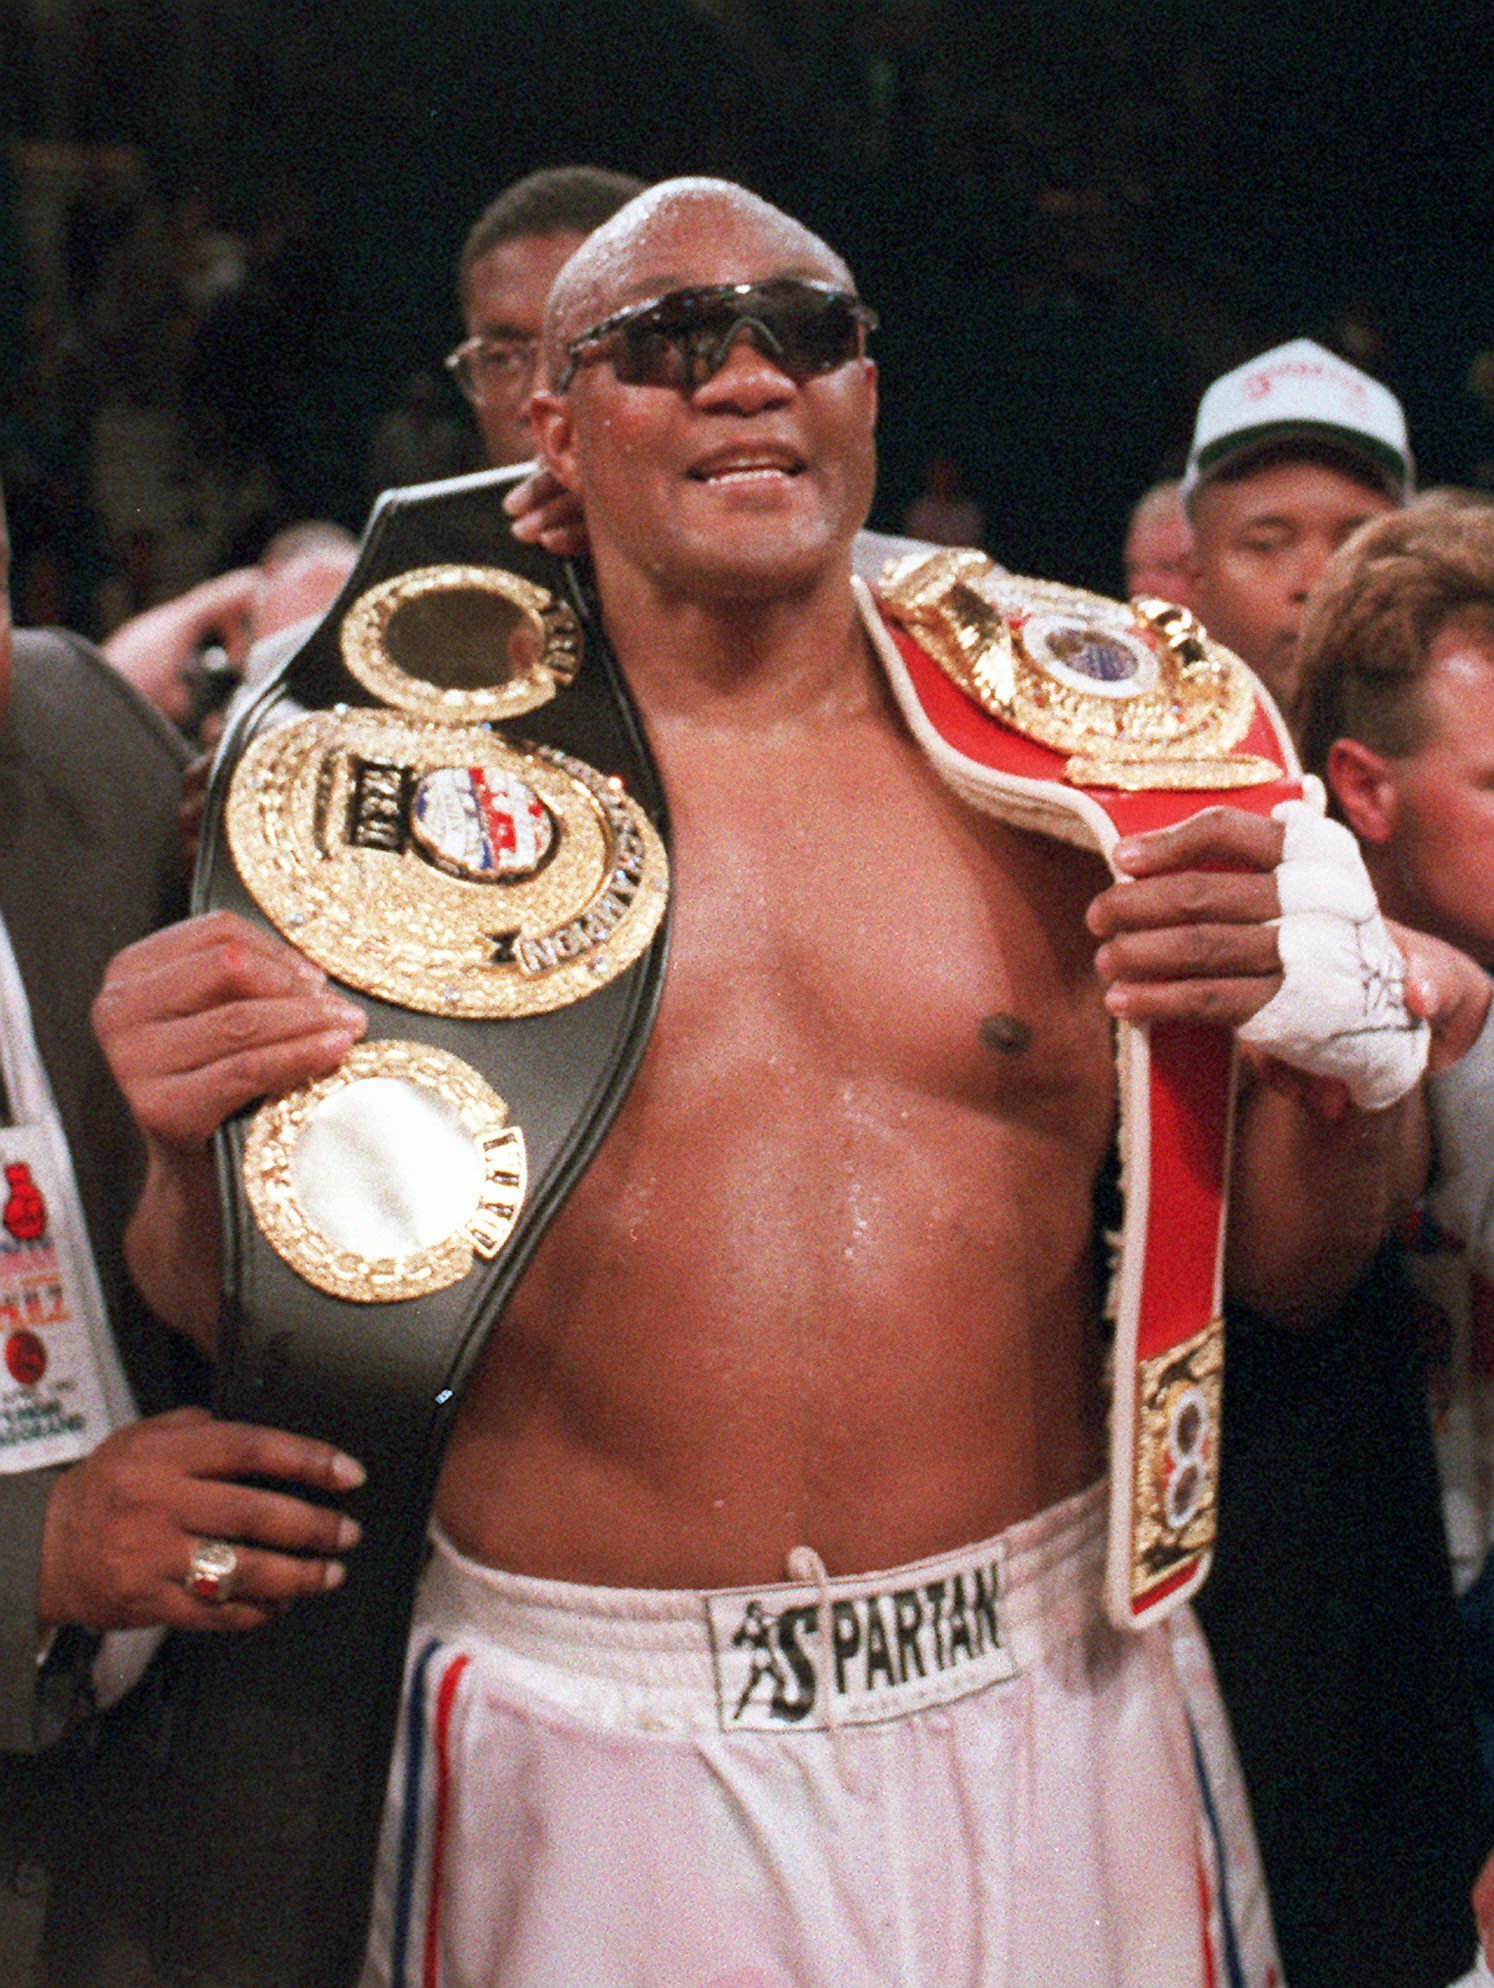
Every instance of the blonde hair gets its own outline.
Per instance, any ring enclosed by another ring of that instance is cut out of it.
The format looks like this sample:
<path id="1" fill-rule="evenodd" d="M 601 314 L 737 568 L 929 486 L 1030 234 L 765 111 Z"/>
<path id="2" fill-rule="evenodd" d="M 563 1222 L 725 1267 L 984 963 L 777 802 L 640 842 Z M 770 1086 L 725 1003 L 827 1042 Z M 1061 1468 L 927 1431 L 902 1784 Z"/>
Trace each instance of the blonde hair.
<path id="1" fill-rule="evenodd" d="M 1465 614 L 1494 616 L 1494 504 L 1474 495 L 1439 492 L 1361 526 L 1328 560 L 1308 601 L 1299 641 L 1303 757 L 1307 766 L 1320 771 L 1335 738 L 1351 737 L 1388 757 L 1403 757 L 1425 744 L 1430 724 L 1418 694 L 1430 649 L 1444 626 Z"/>

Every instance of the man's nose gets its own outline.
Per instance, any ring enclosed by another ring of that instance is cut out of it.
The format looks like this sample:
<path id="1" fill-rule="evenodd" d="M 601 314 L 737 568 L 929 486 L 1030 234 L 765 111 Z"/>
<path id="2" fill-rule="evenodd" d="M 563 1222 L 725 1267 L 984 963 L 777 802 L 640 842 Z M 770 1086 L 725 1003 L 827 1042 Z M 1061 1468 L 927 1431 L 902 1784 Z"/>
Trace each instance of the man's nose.
<path id="1" fill-rule="evenodd" d="M 1333 549 L 1328 541 L 1315 535 L 1305 535 L 1299 542 L 1294 552 L 1290 574 L 1289 593 L 1294 602 L 1302 603 L 1316 583 Z"/>

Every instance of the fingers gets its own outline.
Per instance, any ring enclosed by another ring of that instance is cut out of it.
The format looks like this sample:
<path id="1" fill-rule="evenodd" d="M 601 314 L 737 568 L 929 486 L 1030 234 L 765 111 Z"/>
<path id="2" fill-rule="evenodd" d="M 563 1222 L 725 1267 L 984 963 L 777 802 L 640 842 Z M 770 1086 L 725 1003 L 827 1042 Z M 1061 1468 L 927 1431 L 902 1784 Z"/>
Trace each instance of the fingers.
<path id="1" fill-rule="evenodd" d="M 1094 935 L 1105 940 L 1115 934 L 1162 926 L 1265 925 L 1279 916 L 1279 902 L 1274 874 L 1261 872 L 1223 873 L 1192 870 L 1179 873 L 1164 873 L 1114 884 L 1093 901 L 1087 913 L 1087 925 Z"/>
<path id="2" fill-rule="evenodd" d="M 1223 977 L 1280 978 L 1281 971 L 1275 926 L 1268 924 L 1213 924 L 1201 923 L 1125 932 L 1106 942 L 1096 955 L 1096 967 L 1107 986 L 1116 982 L 1213 979 Z"/>
<path id="3" fill-rule="evenodd" d="M 1112 853 L 1127 874 L 1093 901 L 1086 914 L 1089 930 L 1102 942 L 1095 957 L 1109 1013 L 1133 1022 L 1194 1020 L 1237 1028 L 1265 1005 L 1279 988 L 1282 976 L 1277 934 L 1280 903 L 1274 870 L 1282 852 L 1283 826 L 1236 809 L 1211 808 L 1169 829 L 1123 840 Z"/>
<path id="4" fill-rule="evenodd" d="M 199 1539 L 182 1534 L 173 1570 L 158 1573 L 136 1594 L 129 1626 L 160 1625 L 171 1629 L 215 1633 L 241 1633 L 262 1627 L 295 1603 L 337 1590 L 346 1577 L 342 1562 L 281 1555 L 238 1544 L 231 1588 L 222 1600 L 207 1599 L 191 1592 L 192 1554 Z"/>
<path id="5" fill-rule="evenodd" d="M 280 1552 L 311 1555 L 329 1559 L 353 1550 L 362 1535 L 358 1523 L 336 1509 L 311 1503 L 281 1492 L 205 1479 L 182 1499 L 181 1524 L 185 1530 L 203 1537 L 224 1537 L 272 1548 Z"/>
<path id="6" fill-rule="evenodd" d="M 365 1011 L 333 990 L 320 970 L 273 935 L 229 913 L 214 913 L 166 929 L 127 949 L 112 962 L 93 1012 L 95 1030 L 116 1078 L 143 1130 L 174 1147 L 200 1147 L 226 1117 L 257 1097 L 324 1074 L 338 1063 L 366 1027 Z"/>
<path id="7" fill-rule="evenodd" d="M 192 1627 L 218 1631 L 255 1626 L 294 1602 L 335 1590 L 345 1579 L 344 1556 L 358 1545 L 362 1528 L 345 1513 L 274 1490 L 228 1481 L 233 1476 L 251 1476 L 303 1483 L 327 1492 L 344 1492 L 364 1483 L 366 1474 L 356 1461 L 330 1444 L 276 1429 L 215 1419 L 195 1413 L 183 1423 L 172 1417 L 158 1418 L 157 1435 L 171 1442 L 193 1474 L 185 1480 L 173 1515 L 179 1534 L 181 1596 L 160 1596 L 159 1605 Z M 231 1540 L 237 1555 L 230 1601 L 204 1600 L 190 1591 L 191 1554 L 201 1538 Z"/>
<path id="8" fill-rule="evenodd" d="M 182 1469 L 200 1477 L 254 1477 L 301 1483 L 332 1495 L 358 1488 L 366 1481 L 363 1468 L 356 1460 L 323 1441 L 270 1427 L 213 1418 L 203 1410 L 189 1409 L 164 1414 L 136 1427 L 151 1431 L 159 1442 L 171 1444 L 176 1464 Z"/>
<path id="9" fill-rule="evenodd" d="M 179 1570 L 160 1597 L 159 1606 L 174 1626 L 219 1630 L 257 1626 L 295 1603 L 335 1591 L 344 1583 L 346 1571 L 342 1560 L 277 1553 L 234 1540 L 235 1566 L 225 1598 L 214 1600 L 192 1592 L 193 1554 L 199 1538 L 183 1536 Z M 207 1534 L 200 1537 L 219 1539 L 228 1535 Z"/>
<path id="10" fill-rule="evenodd" d="M 286 993 L 325 981 L 319 969 L 272 933 L 229 912 L 213 912 L 162 929 L 122 950 L 110 963 L 100 997 L 101 1010 L 108 1021 L 128 1024 L 143 1017 L 161 1019 L 197 1011 L 209 1002 L 265 993 Z"/>
<path id="11" fill-rule="evenodd" d="M 535 544 L 561 557 L 578 557 L 588 550 L 584 516 L 579 499 L 548 470 L 541 468 L 515 485 L 502 502 L 512 522 L 514 537 L 524 543 Z"/>
<path id="12" fill-rule="evenodd" d="M 233 1480 L 242 1474 L 300 1483 L 328 1493 L 345 1492 L 365 1481 L 361 1465 L 329 1444 L 281 1431 L 216 1420 L 200 1410 L 183 1410 L 127 1426 L 57 1480 L 47 1508 L 38 1601 L 41 1619 L 103 1629 L 161 1623 L 173 1628 L 252 1628 L 295 1600 L 331 1591 L 345 1578 L 344 1556 L 358 1546 L 361 1528 L 348 1515 L 282 1490 Z M 237 1558 L 226 1599 L 218 1600 L 191 1593 L 192 1555 L 204 1538 L 233 1542 Z"/>
<path id="13" fill-rule="evenodd" d="M 1104 1001 L 1107 1011 L 1118 1018 L 1134 1023 L 1195 1021 L 1238 1028 L 1260 1010 L 1280 985 L 1280 974 L 1272 980 L 1257 977 L 1180 980 L 1144 983 L 1117 982 L 1106 987 Z"/>
<path id="14" fill-rule="evenodd" d="M 1431 1029 L 1429 1067 L 1435 1072 L 1448 1067 L 1468 1052 L 1481 1034 L 1490 1008 L 1491 984 L 1487 973 L 1459 948 L 1388 919 L 1385 926 L 1406 961 L 1405 997 L 1409 1013 L 1428 1022 Z"/>
<path id="15" fill-rule="evenodd" d="M 1133 877 L 1215 865 L 1270 871 L 1280 862 L 1286 833 L 1282 823 L 1235 808 L 1220 806 L 1208 808 L 1170 827 L 1122 839 L 1111 853 L 1116 866 Z"/>

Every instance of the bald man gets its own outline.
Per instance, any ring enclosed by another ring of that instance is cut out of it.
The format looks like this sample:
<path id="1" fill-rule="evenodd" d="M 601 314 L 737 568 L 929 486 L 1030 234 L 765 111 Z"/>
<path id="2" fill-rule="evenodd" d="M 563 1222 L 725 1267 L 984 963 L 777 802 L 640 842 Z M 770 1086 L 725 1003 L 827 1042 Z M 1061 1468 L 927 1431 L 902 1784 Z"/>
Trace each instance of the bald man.
<path id="1" fill-rule="evenodd" d="M 1111 1017 L 1246 1020 L 1276 991 L 1279 825 L 1227 810 L 1118 850 L 1130 881 L 1111 889 L 1099 860 L 975 814 L 940 783 L 893 711 L 877 656 L 888 635 L 852 577 L 852 545 L 872 499 L 877 384 L 865 308 L 840 257 L 787 216 L 727 183 L 681 180 L 650 190 L 589 238 L 556 282 L 533 424 L 543 463 L 584 504 L 606 629 L 646 721 L 672 806 L 676 914 L 663 1005 L 639 1074 L 602 1148 L 541 1242 L 481 1358 L 443 1464 L 364 1983 L 414 1981 L 423 1954 L 461 1988 L 617 1988 L 642 1981 L 761 1988 L 921 1979 L 945 1987 L 1087 1981 L 1158 1988 L 1277 1979 L 1269 1917 L 1207 1656 L 1186 1610 L 1136 1636 L 1109 1629 L 1099 1607 L 1105 1402 L 1095 1195 L 1116 1131 Z M 99 1006 L 102 1033 L 151 1139 L 153 1176 L 131 1238 L 156 1304 L 207 1342 L 217 1297 L 205 1131 L 260 1090 L 325 1068 L 326 1023 L 299 1010 L 294 954 L 219 917 L 125 953 Z M 1242 1101 L 1231 1267 L 1247 1294 L 1308 1320 L 1371 1251 L 1421 1151 L 1415 1104 L 1327 1119 L 1262 1086 Z M 183 985 L 219 990 L 184 1016 Z"/>

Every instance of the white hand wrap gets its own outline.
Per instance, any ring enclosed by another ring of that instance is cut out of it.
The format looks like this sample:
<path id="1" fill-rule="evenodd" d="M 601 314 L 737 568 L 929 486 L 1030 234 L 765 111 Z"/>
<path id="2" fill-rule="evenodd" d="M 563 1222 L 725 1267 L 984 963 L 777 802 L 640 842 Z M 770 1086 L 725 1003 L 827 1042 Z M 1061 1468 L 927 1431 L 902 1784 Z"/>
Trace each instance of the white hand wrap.
<path id="1" fill-rule="evenodd" d="M 1306 1072 L 1341 1079 L 1357 1106 L 1374 1111 L 1395 1103 L 1418 1083 L 1427 1061 L 1431 1030 L 1409 1014 L 1404 997 L 1405 963 L 1380 917 L 1370 880 L 1352 834 L 1302 801 L 1289 801 L 1272 810 L 1285 829 L 1283 857 L 1276 871 L 1281 907 L 1278 941 L 1284 979 L 1274 998 L 1237 1031 L 1239 1038 Z"/>

